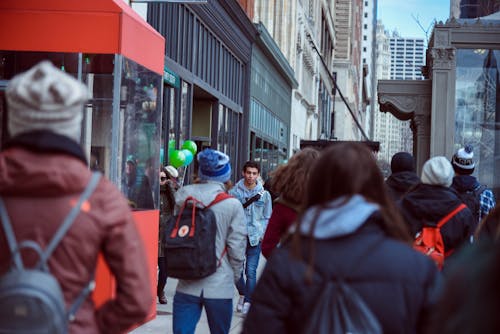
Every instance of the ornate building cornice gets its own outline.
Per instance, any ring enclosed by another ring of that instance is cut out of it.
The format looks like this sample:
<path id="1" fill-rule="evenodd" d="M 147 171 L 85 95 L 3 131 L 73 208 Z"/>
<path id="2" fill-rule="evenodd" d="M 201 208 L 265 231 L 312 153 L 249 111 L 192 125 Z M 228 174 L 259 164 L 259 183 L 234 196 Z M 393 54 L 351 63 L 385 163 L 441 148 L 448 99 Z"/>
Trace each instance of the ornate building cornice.
<path id="1" fill-rule="evenodd" d="M 439 69 L 447 70 L 451 70 L 455 65 L 455 58 L 456 50 L 453 46 L 448 48 L 433 48 L 430 50 L 430 54 L 431 68 L 434 70 Z"/>

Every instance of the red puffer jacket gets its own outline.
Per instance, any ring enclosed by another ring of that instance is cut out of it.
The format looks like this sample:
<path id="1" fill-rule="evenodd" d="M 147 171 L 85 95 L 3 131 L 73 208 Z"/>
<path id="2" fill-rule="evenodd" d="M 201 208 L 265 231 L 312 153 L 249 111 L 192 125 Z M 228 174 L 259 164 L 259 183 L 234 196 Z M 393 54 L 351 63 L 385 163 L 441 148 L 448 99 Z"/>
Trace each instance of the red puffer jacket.
<path id="1" fill-rule="evenodd" d="M 61 284 L 67 305 L 71 305 L 95 270 L 98 253 L 102 254 L 110 269 L 116 278 L 116 297 L 96 310 L 90 298 L 87 299 L 76 314 L 76 320 L 70 324 L 70 333 L 121 333 L 126 331 L 129 327 L 145 318 L 152 304 L 144 250 L 127 203 L 117 188 L 105 178 L 101 178 L 97 187 L 80 214 L 49 260 L 49 267 Z M 91 177 L 91 173 L 81 158 L 65 153 L 38 152 L 26 149 L 21 146 L 14 146 L 0 152 L 0 195 L 4 200 L 18 241 L 28 239 L 37 241 L 44 249 L 82 192 Z M 11 259 L 3 229 L 0 229 L 0 274 L 4 273 L 9 267 Z M 23 259 L 26 266 L 33 266 L 37 261 L 37 256 L 29 252 L 23 253 Z"/>

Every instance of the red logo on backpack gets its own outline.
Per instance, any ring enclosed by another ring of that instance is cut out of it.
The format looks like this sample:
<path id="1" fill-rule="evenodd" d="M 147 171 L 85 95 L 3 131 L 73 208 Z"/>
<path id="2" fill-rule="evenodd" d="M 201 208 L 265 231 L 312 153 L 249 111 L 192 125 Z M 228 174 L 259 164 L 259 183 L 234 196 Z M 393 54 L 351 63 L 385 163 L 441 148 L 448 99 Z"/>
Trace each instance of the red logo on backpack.
<path id="1" fill-rule="evenodd" d="M 466 205 L 462 203 L 438 222 L 436 226 L 424 226 L 420 232 L 416 236 L 413 245 L 414 249 L 430 257 L 435 262 L 439 269 L 443 269 L 444 259 L 452 253 L 450 252 L 445 252 L 444 242 L 441 233 L 441 229 L 449 220 L 466 207 Z"/>

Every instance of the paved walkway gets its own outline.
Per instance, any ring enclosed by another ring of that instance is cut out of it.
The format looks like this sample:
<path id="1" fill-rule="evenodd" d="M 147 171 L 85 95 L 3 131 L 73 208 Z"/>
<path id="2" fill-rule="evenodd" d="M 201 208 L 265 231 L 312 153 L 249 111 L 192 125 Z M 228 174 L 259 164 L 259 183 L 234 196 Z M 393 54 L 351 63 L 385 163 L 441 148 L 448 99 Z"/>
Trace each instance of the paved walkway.
<path id="1" fill-rule="evenodd" d="M 130 334 L 172 334 L 172 311 L 173 297 L 177 283 L 177 279 L 168 278 L 165 291 L 168 301 L 168 305 L 157 304 L 157 314 L 156 318 L 130 332 Z M 242 315 L 235 310 L 233 316 L 231 324 L 230 334 L 235 334 L 241 332 L 244 319 Z M 195 334 L 208 334 L 210 333 L 205 312 L 203 310 L 201 318 L 196 328 Z M 259 265 L 257 275 L 259 276 L 265 264 L 265 259 L 261 256 L 259 261 Z M 236 288 L 235 289 L 235 294 L 233 304 L 234 310 L 239 298 Z"/>

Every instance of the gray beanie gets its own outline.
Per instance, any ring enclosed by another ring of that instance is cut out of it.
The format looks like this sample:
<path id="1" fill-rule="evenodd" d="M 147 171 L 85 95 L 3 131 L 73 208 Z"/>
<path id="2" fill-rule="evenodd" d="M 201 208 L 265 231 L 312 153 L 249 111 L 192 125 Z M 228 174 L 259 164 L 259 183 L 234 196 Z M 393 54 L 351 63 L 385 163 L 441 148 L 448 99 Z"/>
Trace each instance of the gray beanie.
<path id="1" fill-rule="evenodd" d="M 6 95 L 8 106 L 8 130 L 12 137 L 22 133 L 37 130 L 47 130 L 70 138 L 80 143 L 81 127 L 83 112 L 83 105 L 89 98 L 89 93 L 87 87 L 73 77 L 58 69 L 48 61 L 42 61 L 27 71 L 16 75 L 9 83 L 6 90 Z"/>
<path id="2" fill-rule="evenodd" d="M 454 171 L 452 166 L 449 160 L 442 156 L 438 156 L 430 159 L 424 163 L 422 173 L 421 180 L 423 184 L 438 185 L 449 187 L 452 183 L 454 175 Z"/>

